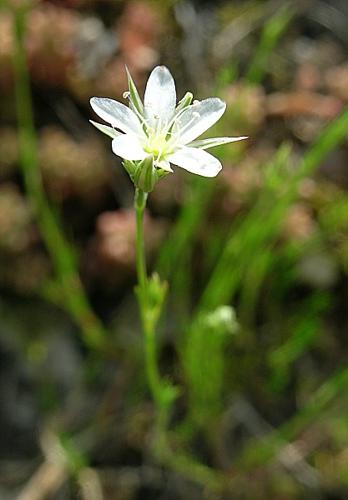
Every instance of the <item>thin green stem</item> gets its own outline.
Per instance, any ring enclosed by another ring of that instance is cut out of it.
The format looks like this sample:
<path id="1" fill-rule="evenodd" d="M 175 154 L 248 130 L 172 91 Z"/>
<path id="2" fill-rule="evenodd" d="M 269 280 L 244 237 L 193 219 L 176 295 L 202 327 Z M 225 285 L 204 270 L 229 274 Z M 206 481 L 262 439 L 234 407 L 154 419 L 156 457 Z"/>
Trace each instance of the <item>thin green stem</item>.
<path id="1" fill-rule="evenodd" d="M 144 213 L 146 205 L 147 193 L 146 193 L 138 188 L 136 188 L 135 192 L 135 196 L 134 203 L 136 215 L 136 263 L 138 282 L 141 289 L 143 295 L 146 295 L 147 289 L 147 281 L 146 260 L 145 256 L 144 235 Z"/>
<path id="2" fill-rule="evenodd" d="M 15 87 L 20 157 L 20 165 L 22 170 L 26 192 L 36 218 L 42 236 L 55 269 L 57 284 L 62 296 L 62 304 L 72 316 L 82 332 L 82 339 L 90 348 L 101 347 L 105 345 L 106 333 L 101 323 L 92 311 L 78 274 L 74 252 L 66 240 L 60 228 L 58 221 L 51 208 L 45 193 L 37 155 L 38 145 L 33 116 L 30 82 L 24 45 L 24 40 L 26 24 L 26 9 L 22 7 L 13 8 L 14 56 L 13 60 L 15 79 Z"/>
<path id="3" fill-rule="evenodd" d="M 147 193 L 136 187 L 135 193 L 134 204 L 136 215 L 136 261 L 138 284 L 137 293 L 144 338 L 145 371 L 149 387 L 156 411 L 155 420 L 155 439 L 153 443 L 153 451 L 158 458 L 174 469 L 179 471 L 200 483 L 216 488 L 220 485 L 220 480 L 209 470 L 199 464 L 189 462 L 183 455 L 173 454 L 168 440 L 167 429 L 170 406 L 175 397 L 172 391 L 176 390 L 163 380 L 159 371 L 158 354 L 156 343 L 156 326 L 162 307 L 166 288 L 155 278 L 147 279 L 146 266 L 143 223 L 146 204 Z"/>
<path id="4" fill-rule="evenodd" d="M 153 399 L 158 409 L 161 407 L 162 382 L 158 367 L 157 351 L 155 334 L 156 318 L 153 314 L 151 300 L 149 292 L 149 282 L 147 276 L 144 237 L 144 215 L 147 197 L 147 193 L 136 187 L 135 193 L 134 204 L 136 215 L 136 263 L 138 283 L 138 295 L 144 339 L 145 368 L 149 386 Z"/>
<path id="5" fill-rule="evenodd" d="M 159 410 L 162 408 L 162 387 L 161 376 L 158 368 L 157 349 L 156 343 L 155 332 L 153 327 L 148 321 L 147 324 L 144 328 L 145 350 L 145 360 L 146 372 L 151 392 L 156 405 Z"/>

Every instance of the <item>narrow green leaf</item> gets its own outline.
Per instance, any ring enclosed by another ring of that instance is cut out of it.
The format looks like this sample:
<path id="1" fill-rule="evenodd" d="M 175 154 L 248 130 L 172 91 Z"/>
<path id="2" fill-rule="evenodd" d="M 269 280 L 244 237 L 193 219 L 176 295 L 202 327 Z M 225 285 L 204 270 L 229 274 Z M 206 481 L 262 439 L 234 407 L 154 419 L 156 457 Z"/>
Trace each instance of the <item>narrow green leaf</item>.
<path id="1" fill-rule="evenodd" d="M 268 64 L 268 60 L 270 55 L 292 20 L 295 14 L 294 9 L 289 6 L 291 5 L 285 5 L 283 8 L 278 10 L 268 21 L 265 25 L 261 35 L 260 41 L 246 75 L 246 80 L 251 83 L 255 84 L 259 83 L 263 80 Z"/>

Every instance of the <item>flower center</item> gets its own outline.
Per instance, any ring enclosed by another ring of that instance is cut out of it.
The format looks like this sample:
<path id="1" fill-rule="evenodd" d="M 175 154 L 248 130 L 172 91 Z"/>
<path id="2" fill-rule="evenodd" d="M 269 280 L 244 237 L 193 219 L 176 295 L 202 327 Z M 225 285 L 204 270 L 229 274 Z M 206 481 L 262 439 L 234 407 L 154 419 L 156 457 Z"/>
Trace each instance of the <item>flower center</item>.
<path id="1" fill-rule="evenodd" d="M 158 159 L 164 159 L 165 156 L 170 153 L 171 148 L 166 139 L 166 133 L 154 133 L 149 135 L 146 142 L 144 146 L 144 150 L 148 153 L 154 155 Z"/>

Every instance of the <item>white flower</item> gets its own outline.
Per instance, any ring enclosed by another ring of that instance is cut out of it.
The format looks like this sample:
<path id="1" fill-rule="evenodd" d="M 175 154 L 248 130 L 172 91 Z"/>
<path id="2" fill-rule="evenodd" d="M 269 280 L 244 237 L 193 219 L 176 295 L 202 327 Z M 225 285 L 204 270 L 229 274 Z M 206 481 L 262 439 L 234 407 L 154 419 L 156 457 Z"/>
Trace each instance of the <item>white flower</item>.
<path id="1" fill-rule="evenodd" d="M 226 108 L 226 104 L 219 98 L 210 98 L 192 103 L 193 94 L 187 93 L 177 106 L 174 78 L 165 66 L 158 66 L 152 72 L 147 82 L 143 104 L 132 79 L 128 71 L 129 92 L 125 93 L 129 100 L 129 107 L 110 98 L 93 97 L 90 101 L 93 110 L 112 127 L 91 121 L 93 125 L 112 138 L 112 149 L 115 154 L 124 159 L 132 162 L 141 161 L 150 156 L 153 157 L 154 166 L 167 172 L 171 172 L 171 163 L 193 173 L 208 177 L 215 177 L 222 168 L 220 161 L 205 150 L 214 146 L 246 139 L 246 137 L 226 137 L 197 140 L 196 139 L 219 120 Z"/>

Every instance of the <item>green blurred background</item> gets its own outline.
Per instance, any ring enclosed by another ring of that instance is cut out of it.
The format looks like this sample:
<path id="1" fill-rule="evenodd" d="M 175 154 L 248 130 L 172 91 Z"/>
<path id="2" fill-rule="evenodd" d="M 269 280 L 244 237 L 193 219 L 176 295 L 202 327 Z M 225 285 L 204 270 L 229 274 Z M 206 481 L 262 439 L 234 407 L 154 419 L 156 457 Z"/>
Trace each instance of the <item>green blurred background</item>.
<path id="1" fill-rule="evenodd" d="M 344 0 L 150 1 L 86 0 L 1 0 L 0 21 L 0 500 L 83 500 L 314 499 L 348 499 L 348 125 L 348 2 Z M 108 96 L 122 101 L 126 88 L 125 63 L 142 93 L 151 68 L 160 63 L 168 66 L 175 77 L 179 99 L 189 89 L 198 99 L 215 95 L 227 101 L 227 112 L 209 135 L 249 135 L 249 140 L 215 149 L 225 168 L 215 180 L 203 179 L 178 170 L 161 181 L 150 196 L 145 224 L 148 265 L 169 282 L 169 293 L 157 337 L 161 373 L 181 389 L 170 413 L 165 446 L 154 432 L 155 414 L 144 375 L 142 338 L 134 292 L 135 278 L 133 187 L 108 141 L 87 122 L 95 117 L 88 104 L 91 96 Z"/>

